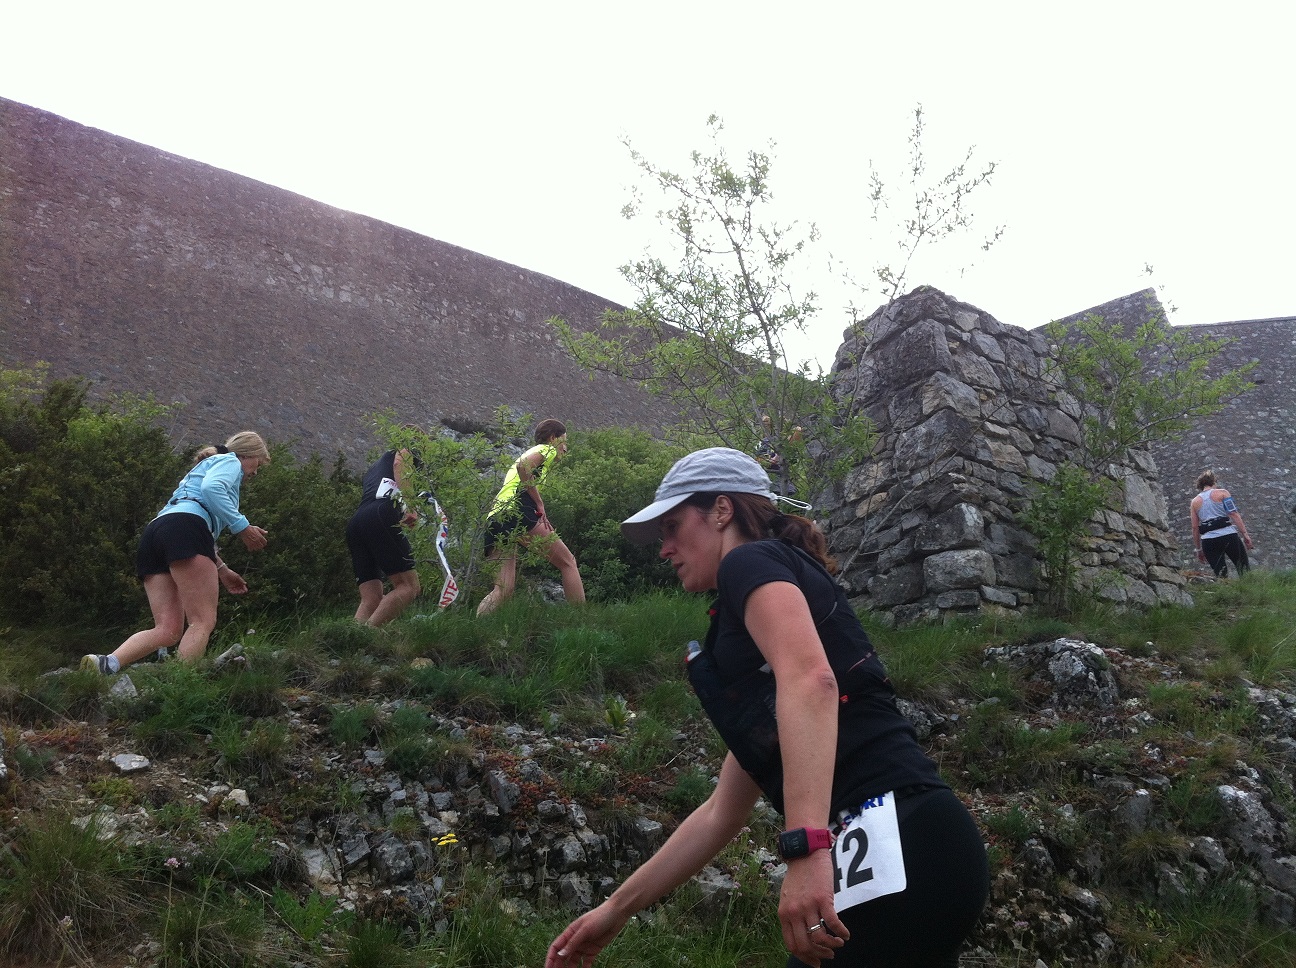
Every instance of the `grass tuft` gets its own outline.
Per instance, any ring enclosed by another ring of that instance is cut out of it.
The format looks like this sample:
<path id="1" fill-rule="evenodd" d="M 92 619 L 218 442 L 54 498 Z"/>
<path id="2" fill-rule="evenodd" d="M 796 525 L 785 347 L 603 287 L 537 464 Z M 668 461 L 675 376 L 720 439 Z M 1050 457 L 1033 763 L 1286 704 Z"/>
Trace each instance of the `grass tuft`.
<path id="1" fill-rule="evenodd" d="M 120 923 L 138 916 L 143 908 L 134 879 L 134 869 L 117 837 L 109 835 L 94 818 L 82 823 L 63 813 L 38 815 L 0 851 L 0 952 L 8 957 L 52 962 L 83 961 L 91 949 L 113 949 L 120 934 Z"/>

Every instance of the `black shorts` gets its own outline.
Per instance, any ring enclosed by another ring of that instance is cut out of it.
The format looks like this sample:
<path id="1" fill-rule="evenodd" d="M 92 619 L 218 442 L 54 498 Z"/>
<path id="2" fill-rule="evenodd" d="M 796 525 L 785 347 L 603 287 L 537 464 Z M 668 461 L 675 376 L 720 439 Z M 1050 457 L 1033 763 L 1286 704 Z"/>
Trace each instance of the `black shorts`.
<path id="1" fill-rule="evenodd" d="M 939 787 L 898 800 L 898 816 L 908 884 L 905 890 L 854 906 L 840 914 L 852 937 L 826 964 L 838 968 L 957 968 L 960 949 L 979 919 L 989 893 L 989 871 L 984 842 L 972 816 L 952 791 Z M 786 968 L 804 968 L 804 963 L 790 955 Z"/>
<path id="2" fill-rule="evenodd" d="M 539 523 L 540 515 L 537 506 L 527 491 L 521 491 L 516 505 L 492 514 L 488 519 L 487 532 L 485 538 L 485 551 L 488 556 L 497 544 L 507 543 L 522 533 L 529 533 Z"/>
<path id="3" fill-rule="evenodd" d="M 142 579 L 150 575 L 168 573 L 173 562 L 189 559 L 200 555 L 216 561 L 215 541 L 207 523 L 202 516 L 186 512 L 175 512 L 157 517 L 147 525 L 141 537 L 137 555 L 137 577 Z"/>
<path id="4" fill-rule="evenodd" d="M 353 515 L 347 525 L 346 536 L 357 584 L 414 570 L 416 565 L 411 545 L 401 526 L 401 512 L 388 500 L 374 500 L 365 502 Z"/>

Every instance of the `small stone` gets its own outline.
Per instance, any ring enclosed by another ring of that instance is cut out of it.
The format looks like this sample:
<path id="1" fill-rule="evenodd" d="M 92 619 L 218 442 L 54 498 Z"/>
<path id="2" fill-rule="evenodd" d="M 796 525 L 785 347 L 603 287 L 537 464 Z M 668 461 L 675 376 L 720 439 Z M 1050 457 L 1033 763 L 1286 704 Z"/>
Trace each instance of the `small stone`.
<path id="1" fill-rule="evenodd" d="M 148 769 L 151 765 L 150 760 L 142 755 L 129 753 L 115 755 L 112 759 L 113 764 L 123 773 L 133 773 Z"/>

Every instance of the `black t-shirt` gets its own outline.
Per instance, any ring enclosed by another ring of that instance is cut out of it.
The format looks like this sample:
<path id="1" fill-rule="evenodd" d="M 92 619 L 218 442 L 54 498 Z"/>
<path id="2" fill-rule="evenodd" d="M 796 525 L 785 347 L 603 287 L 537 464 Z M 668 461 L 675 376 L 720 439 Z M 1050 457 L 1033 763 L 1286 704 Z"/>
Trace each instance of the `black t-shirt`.
<path id="1" fill-rule="evenodd" d="M 398 502 L 395 494 L 385 494 L 380 499 L 377 495 L 384 479 L 395 481 L 394 463 L 398 451 L 393 449 L 382 454 L 367 470 L 362 481 L 362 498 L 356 513 L 364 512 L 371 515 L 376 513 L 383 524 L 394 526 L 399 524 L 404 514 L 404 509 Z M 417 469 L 422 468 L 422 461 L 416 456 L 412 456 L 413 465 Z M 372 506 L 376 501 L 377 505 L 376 512 Z M 410 500 L 407 494 L 404 499 Z"/>
<path id="2" fill-rule="evenodd" d="M 717 577 L 718 595 L 703 652 L 689 663 L 689 676 L 708 714 L 735 756 L 781 813 L 783 806 L 783 777 L 774 710 L 776 685 L 765 659 L 744 626 L 745 600 L 757 588 L 772 581 L 795 584 L 804 594 L 841 694 L 832 801 L 832 811 L 858 806 L 865 798 L 912 786 L 945 786 L 936 768 L 918 744 L 915 731 L 895 705 L 895 693 L 880 660 L 842 590 L 812 556 L 776 539 L 741 544 L 722 559 Z"/>
<path id="3" fill-rule="evenodd" d="M 389 450 L 381 455 L 367 470 L 362 481 L 362 494 L 361 503 L 377 500 L 377 493 L 383 479 L 395 480 L 394 465 L 397 450 Z M 384 496 L 383 500 L 391 500 Z"/>

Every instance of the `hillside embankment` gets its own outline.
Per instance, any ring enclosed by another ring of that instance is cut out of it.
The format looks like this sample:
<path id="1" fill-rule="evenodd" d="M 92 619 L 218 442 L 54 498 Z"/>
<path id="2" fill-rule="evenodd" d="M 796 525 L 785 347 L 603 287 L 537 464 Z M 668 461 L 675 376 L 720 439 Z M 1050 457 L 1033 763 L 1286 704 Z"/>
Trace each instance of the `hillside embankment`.
<path id="1" fill-rule="evenodd" d="M 669 645 L 641 654 L 631 667 L 600 664 L 621 635 L 590 619 L 579 630 L 564 621 L 537 639 L 533 622 L 514 613 L 479 634 L 472 620 L 412 618 L 380 633 L 331 622 L 290 635 L 248 632 L 241 661 L 198 670 L 170 663 L 140 665 L 106 681 L 60 670 L 6 690 L 5 844 L 56 813 L 148 858 L 175 889 L 291 897 L 295 904 L 401 926 L 425 944 L 449 943 L 486 881 L 506 920 L 543 932 L 607 894 L 705 794 L 721 758 L 713 736 L 676 675 Z M 1199 949 L 1185 926 L 1224 916 L 1217 902 L 1229 899 L 1226 928 L 1262 954 L 1296 928 L 1296 693 L 1285 687 L 1281 635 L 1271 656 L 1276 685 L 1259 686 L 1246 665 L 1159 653 L 1154 642 L 1105 645 L 1073 636 L 1040 636 L 1038 624 L 901 631 L 881 646 L 907 698 L 900 704 L 947 778 L 981 823 L 992 862 L 993 895 L 965 965 L 1051 965 L 1232 964 Z M 771 918 L 782 868 L 772 850 L 778 819 L 759 809 L 748 833 L 661 911 L 673 931 L 685 915 L 712 919 L 748 902 Z M 139 918 L 97 944 L 120 959 L 100 964 L 158 965 L 166 921 Z M 535 667 L 573 668 L 584 670 L 562 694 L 539 684 Z M 259 867 L 230 874 L 211 856 L 233 844 Z M 298 964 L 348 942 L 325 931 L 313 946 L 299 941 Z M 1243 616 L 1257 643 L 1270 637 L 1253 616 Z M 916 667 L 946 668 L 938 681 Z"/>

